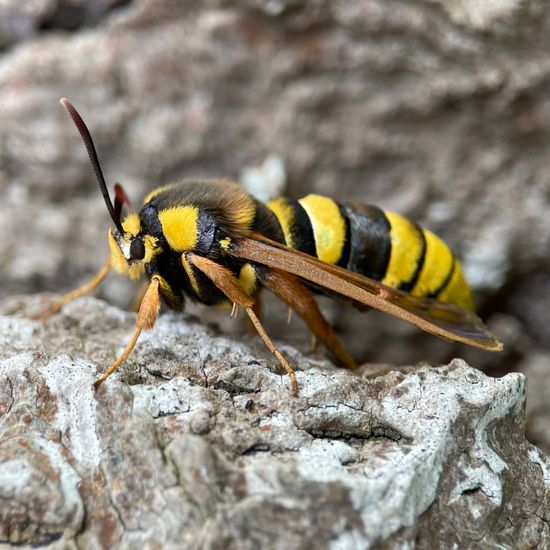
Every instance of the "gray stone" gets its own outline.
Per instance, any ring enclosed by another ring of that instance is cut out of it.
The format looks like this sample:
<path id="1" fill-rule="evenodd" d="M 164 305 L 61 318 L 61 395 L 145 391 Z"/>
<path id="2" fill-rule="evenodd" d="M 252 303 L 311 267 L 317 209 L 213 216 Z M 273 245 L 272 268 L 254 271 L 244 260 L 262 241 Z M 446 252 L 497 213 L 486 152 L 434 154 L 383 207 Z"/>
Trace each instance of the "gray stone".
<path id="1" fill-rule="evenodd" d="M 108 180 L 123 182 L 135 206 L 153 186 L 184 177 L 220 176 L 234 178 L 274 157 L 285 167 L 288 194 L 296 197 L 313 191 L 376 204 L 408 215 L 444 237 L 461 257 L 484 318 L 505 343 L 505 352 L 497 355 L 446 343 L 379 314 L 361 315 L 327 301 L 321 305 L 355 358 L 373 363 L 371 371 L 386 373 L 381 365 L 448 364 L 456 356 L 494 376 L 521 369 L 529 378 L 527 433 L 531 441 L 550 454 L 550 395 L 547 372 L 550 367 L 550 320 L 545 298 L 550 296 L 549 156 L 547 83 L 550 73 L 550 7 L 541 0 L 489 2 L 468 1 L 328 2 L 321 0 L 212 0 L 196 3 L 167 0 L 32 0 L 4 0 L 0 10 L 0 295 L 72 289 L 99 269 L 108 253 L 105 237 L 109 222 L 80 140 L 57 101 L 67 95 L 81 111 L 94 135 Z M 159 396 L 146 390 L 136 398 L 132 388 L 181 377 L 200 388 L 216 384 L 218 394 L 259 396 L 277 381 L 283 388 L 288 382 L 266 368 L 274 365 L 255 341 L 240 337 L 241 349 L 229 335 L 243 330 L 233 322 L 225 340 L 219 337 L 211 358 L 203 344 L 214 333 L 193 323 L 193 338 L 178 322 L 163 334 L 160 345 L 145 336 L 142 360 L 132 359 L 122 373 L 124 402 L 137 399 L 156 424 L 180 417 L 188 419 L 186 435 L 214 439 L 219 413 L 229 403 L 214 401 L 195 410 L 185 391 L 169 385 Z M 111 467 L 86 478 L 62 451 L 54 479 L 47 476 L 54 451 L 29 433 L 28 452 L 6 456 L 12 470 L 19 468 L 34 480 L 42 477 L 53 495 L 47 519 L 37 531 L 28 526 L 45 511 L 42 490 L 32 493 L 35 506 L 12 515 L 11 540 L 48 541 L 64 533 L 61 542 L 78 530 L 81 545 L 107 545 L 132 532 L 122 527 L 119 502 L 104 490 L 116 476 Z M 63 351 L 85 359 L 76 372 L 88 372 L 87 385 L 96 367 L 108 365 L 128 335 L 127 314 L 100 304 L 85 309 L 80 302 L 43 325 L 10 316 L 0 318 L 0 356 L 9 361 L 21 351 L 17 364 L 43 374 L 50 361 L 59 360 L 66 377 L 75 376 Z M 329 370 L 321 351 L 304 361 L 308 338 L 299 325 L 285 326 L 283 309 L 267 302 L 267 327 L 294 362 L 309 370 L 338 380 L 342 372 Z M 235 463 L 232 454 L 268 445 L 239 428 L 226 429 L 224 438 L 241 438 L 240 451 L 204 451 L 216 464 Z M 122 279 L 109 276 L 98 295 L 126 310 L 136 291 Z M 442 534 L 446 524 L 432 519 L 433 505 L 415 525 L 402 527 L 387 540 L 406 545 L 420 528 Z M 544 524 L 529 523 L 519 536 L 515 523 L 503 530 L 519 540 L 541 540 Z M 251 500 L 246 505 L 289 514 L 284 500 Z M 80 475 L 79 493 L 86 504 L 85 520 L 69 484 Z M 290 538 L 311 518 L 307 513 L 288 522 Z M 316 515 L 320 531 L 330 529 L 331 506 Z M 3 305 L 5 314 L 19 311 L 29 301 L 13 299 Z M 170 503 L 183 501 L 176 483 L 163 493 Z M 457 501 L 477 503 L 485 493 L 474 488 Z M 351 546 L 365 535 L 345 534 L 338 544 Z M 2 403 L 11 403 L 10 386 L 1 386 Z M 230 509 L 226 500 L 216 524 L 221 526 Z M 81 440 L 78 460 L 94 449 Z M 217 545 L 202 532 L 192 540 Z M 344 533 L 360 522 L 351 514 Z M 233 513 L 245 523 L 247 507 Z M 157 493 L 143 482 L 149 501 Z M 256 400 L 249 398 L 245 410 L 254 410 Z M 193 311 L 209 322 L 212 313 Z M 322 485 L 319 499 L 333 490 Z M 37 374 L 30 388 L 42 385 Z M 301 505 L 315 506 L 309 496 Z M 261 532 L 270 533 L 269 519 Z M 211 498 L 202 494 L 201 506 Z"/>
<path id="2" fill-rule="evenodd" d="M 485 318 L 495 330 L 503 328 L 506 353 L 499 357 L 440 343 L 372 316 L 353 316 L 334 306 L 331 314 L 342 330 L 347 347 L 362 361 L 405 364 L 420 360 L 447 362 L 456 354 L 493 374 L 518 369 L 530 355 L 548 353 L 550 336 L 547 310 L 539 297 L 550 295 L 548 197 L 550 188 L 545 83 L 550 73 L 548 58 L 550 9 L 544 2 L 411 2 L 395 5 L 375 1 L 347 2 L 249 0 L 242 2 L 216 0 L 197 4 L 167 0 L 57 2 L 52 16 L 50 1 L 4 2 L 6 24 L 23 14 L 32 32 L 5 41 L 0 60 L 0 233 L 10 237 L 0 240 L 0 294 L 68 289 L 98 269 L 108 250 L 104 237 L 109 222 L 76 130 L 56 103 L 62 95 L 73 100 L 92 129 L 108 179 L 124 183 L 135 205 L 154 186 L 184 177 L 215 176 L 238 178 L 246 167 L 260 166 L 266 158 L 280 158 L 285 165 L 289 193 L 295 197 L 314 191 L 375 204 L 407 214 L 446 238 L 462 259 Z M 132 300 L 132 290 L 114 277 L 103 286 L 101 295 L 126 308 Z M 72 5 L 83 15 L 73 28 L 50 19 L 67 17 Z M 271 331 L 286 338 L 282 317 L 275 314 Z M 379 346 L 399 333 L 400 346 Z"/>
<path id="3" fill-rule="evenodd" d="M 123 347 L 131 332 L 134 317 L 100 301 L 85 297 L 67 305 L 61 313 L 43 321 L 31 321 L 24 316 L 40 307 L 41 298 L 5 300 L 0 309 L 3 343 L 0 352 L 0 538 L 3 542 L 132 548 L 149 544 L 178 548 L 368 548 L 382 543 L 395 547 L 435 545 L 466 547 L 544 547 L 549 545 L 550 465 L 543 454 L 524 439 L 525 377 L 519 373 L 491 379 L 458 359 L 441 368 L 420 365 L 376 376 L 368 368 L 354 374 L 281 345 L 296 366 L 300 396 L 290 396 L 288 378 L 256 337 L 226 338 L 188 316 L 162 315 L 153 330 L 145 333 L 127 362 L 96 392 L 91 383 Z"/>

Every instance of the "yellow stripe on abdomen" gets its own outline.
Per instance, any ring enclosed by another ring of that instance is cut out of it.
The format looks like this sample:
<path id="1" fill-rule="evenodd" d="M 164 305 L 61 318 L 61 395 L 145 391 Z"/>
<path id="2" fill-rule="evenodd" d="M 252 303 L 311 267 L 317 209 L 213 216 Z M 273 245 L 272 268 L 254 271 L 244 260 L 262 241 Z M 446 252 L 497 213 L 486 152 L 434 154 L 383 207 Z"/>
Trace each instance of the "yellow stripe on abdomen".
<path id="1" fill-rule="evenodd" d="M 344 219 L 341 214 L 338 204 L 330 198 L 313 194 L 311 194 L 298 201 L 306 212 L 310 220 L 312 227 L 316 246 L 317 256 L 320 260 L 333 264 L 337 264 L 341 257 L 345 242 L 346 236 L 346 224 Z"/>
<path id="2" fill-rule="evenodd" d="M 475 304 L 471 290 L 464 276 L 460 263 L 455 259 L 455 266 L 451 277 L 448 283 L 436 297 L 437 301 L 453 303 L 469 311 L 475 311 Z"/>
<path id="3" fill-rule="evenodd" d="M 286 245 L 292 248 L 296 248 L 292 234 L 292 227 L 295 215 L 292 206 L 282 197 L 276 197 L 268 202 L 267 205 L 276 216 L 282 229 L 284 236 Z"/>
<path id="4" fill-rule="evenodd" d="M 399 288 L 414 280 L 418 270 L 419 262 L 421 262 L 424 254 L 425 242 L 421 229 L 414 223 L 400 215 L 393 212 L 384 211 L 384 213 L 390 224 L 390 232 L 391 250 L 389 263 L 384 277 L 381 282 L 385 285 L 394 288 Z"/>
<path id="5" fill-rule="evenodd" d="M 452 252 L 446 244 L 437 236 L 429 230 L 423 230 L 426 243 L 426 247 L 424 263 L 417 281 L 414 287 L 411 291 L 412 295 L 421 297 L 433 295 L 442 288 L 452 269 L 454 260 Z"/>
<path id="6" fill-rule="evenodd" d="M 143 203 L 144 205 L 148 203 L 154 198 L 161 193 L 164 192 L 173 187 L 175 187 L 175 184 L 171 183 L 157 188 L 150 192 L 144 199 Z"/>

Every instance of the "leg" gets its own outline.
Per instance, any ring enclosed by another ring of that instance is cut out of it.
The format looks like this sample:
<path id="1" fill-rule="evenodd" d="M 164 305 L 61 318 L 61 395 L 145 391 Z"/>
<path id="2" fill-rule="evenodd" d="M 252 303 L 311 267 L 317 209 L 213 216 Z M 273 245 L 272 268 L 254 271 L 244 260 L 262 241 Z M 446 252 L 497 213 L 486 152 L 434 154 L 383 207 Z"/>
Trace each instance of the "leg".
<path id="1" fill-rule="evenodd" d="M 298 277 L 280 270 L 271 268 L 258 269 L 258 275 L 262 284 L 268 288 L 287 305 L 295 311 L 305 321 L 315 337 L 319 338 L 325 345 L 340 365 L 350 369 L 357 369 L 357 364 L 345 350 L 340 343 L 333 329 L 320 312 L 316 301 L 308 287 L 303 284 Z"/>
<path id="2" fill-rule="evenodd" d="M 105 264 L 97 274 L 88 282 L 82 286 L 64 295 L 58 300 L 37 314 L 32 317 L 35 319 L 42 319 L 60 311 L 63 305 L 94 290 L 101 282 L 105 277 L 111 268 L 111 258 L 109 258 Z"/>
<path id="3" fill-rule="evenodd" d="M 256 296 L 256 300 L 253 305 L 252 308 L 256 316 L 261 323 L 262 319 L 262 305 L 261 296 L 257 295 L 259 296 Z"/>
<path id="4" fill-rule="evenodd" d="M 262 308 L 261 295 L 255 296 L 255 301 L 252 307 L 252 310 L 256 317 L 259 321 L 261 323 L 263 319 L 262 314 L 263 313 Z M 256 327 L 249 317 L 247 324 L 246 325 L 246 329 L 248 334 L 254 334 L 256 331 Z"/>
<path id="5" fill-rule="evenodd" d="M 96 389 L 126 360 L 136 343 L 142 331 L 153 327 L 160 310 L 159 287 L 159 278 L 153 277 L 144 296 L 139 309 L 136 321 L 136 326 L 133 334 L 129 342 L 123 352 L 113 363 L 110 367 L 93 385 Z"/>
<path id="6" fill-rule="evenodd" d="M 317 348 L 317 338 L 315 334 L 313 332 L 311 335 L 311 352 L 314 352 Z"/>
<path id="7" fill-rule="evenodd" d="M 243 307 L 257 331 L 267 347 L 277 358 L 290 377 L 291 383 L 292 394 L 297 395 L 298 388 L 295 373 L 293 369 L 271 341 L 253 310 L 255 300 L 245 292 L 240 285 L 238 280 L 229 269 L 207 258 L 190 253 L 187 253 L 187 260 L 202 272 L 231 300 L 239 306 Z"/>
<path id="8" fill-rule="evenodd" d="M 278 350 L 273 343 L 265 331 L 259 320 L 256 316 L 252 308 L 246 308 L 246 311 L 255 328 L 269 350 L 274 354 L 286 371 L 291 380 L 291 390 L 293 395 L 297 395 L 298 389 L 296 377 L 294 371 L 283 356 Z"/>

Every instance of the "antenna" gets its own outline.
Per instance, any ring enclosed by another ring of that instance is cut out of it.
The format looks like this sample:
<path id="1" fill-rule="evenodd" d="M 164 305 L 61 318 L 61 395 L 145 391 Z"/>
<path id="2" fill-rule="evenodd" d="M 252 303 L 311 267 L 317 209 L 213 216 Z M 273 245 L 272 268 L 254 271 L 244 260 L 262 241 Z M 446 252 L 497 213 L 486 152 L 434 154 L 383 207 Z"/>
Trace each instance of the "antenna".
<path id="1" fill-rule="evenodd" d="M 96 150 L 91 136 L 89 131 L 81 117 L 75 108 L 66 98 L 61 98 L 60 103 L 66 110 L 79 132 L 86 148 L 89 158 L 108 210 L 111 217 L 118 231 L 124 233 L 120 220 L 120 211 L 116 214 L 108 192 L 106 184 L 99 162 Z"/>

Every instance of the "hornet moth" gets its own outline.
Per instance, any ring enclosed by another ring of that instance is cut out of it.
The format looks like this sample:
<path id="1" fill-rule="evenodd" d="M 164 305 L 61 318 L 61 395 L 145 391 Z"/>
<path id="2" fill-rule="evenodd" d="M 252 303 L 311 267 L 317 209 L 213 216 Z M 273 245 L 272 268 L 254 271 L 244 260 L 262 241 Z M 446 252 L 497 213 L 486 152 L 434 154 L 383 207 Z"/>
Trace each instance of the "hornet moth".
<path id="1" fill-rule="evenodd" d="M 357 365 L 339 342 L 334 331 L 319 310 L 313 293 L 322 293 L 363 310 L 374 308 L 406 321 L 434 335 L 490 351 L 501 351 L 502 345 L 475 314 L 472 294 L 458 261 L 449 248 L 439 237 L 398 214 L 360 203 L 341 204 L 328 197 L 312 194 L 298 200 L 279 197 L 265 204 L 252 197 L 238 184 L 225 180 L 188 180 L 159 187 L 147 195 L 140 211 L 121 218 L 123 206 L 130 203 L 121 186 L 115 183 L 114 204 L 110 197 L 91 136 L 80 115 L 67 99 L 60 100 L 81 135 L 115 229 L 109 231 L 110 258 L 90 282 L 64 296 L 42 314 L 53 314 L 69 301 L 93 290 L 112 269 L 133 279 L 148 277 L 149 284 L 138 311 L 134 333 L 123 352 L 94 384 L 97 389 L 128 356 L 143 330 L 152 328 L 159 313 L 161 299 L 173 310 L 183 310 L 185 297 L 209 305 L 227 302 L 244 309 L 261 338 L 289 375 L 292 393 L 296 395 L 298 386 L 293 368 L 275 346 L 262 326 L 257 309 L 257 293 L 265 286 L 304 320 L 315 337 L 321 340 L 339 365 L 352 369 Z"/>

